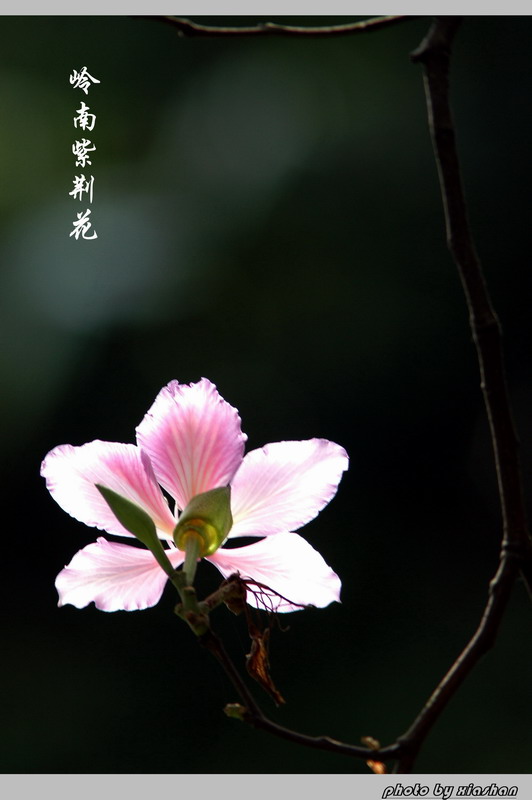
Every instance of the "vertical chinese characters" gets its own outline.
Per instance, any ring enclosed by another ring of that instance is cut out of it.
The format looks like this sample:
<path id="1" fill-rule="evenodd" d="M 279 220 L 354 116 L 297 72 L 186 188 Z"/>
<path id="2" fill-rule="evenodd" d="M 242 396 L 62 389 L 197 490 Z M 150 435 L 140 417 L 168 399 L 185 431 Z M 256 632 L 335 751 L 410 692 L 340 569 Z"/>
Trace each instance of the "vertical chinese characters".
<path id="1" fill-rule="evenodd" d="M 80 134 L 81 138 L 76 140 L 72 146 L 72 152 L 75 157 L 75 166 L 84 169 L 88 166 L 92 166 L 91 153 L 97 149 L 92 141 Z M 94 185 L 94 175 L 87 178 L 83 172 L 73 178 L 73 188 L 68 195 L 81 202 L 85 194 L 87 203 L 92 204 Z M 77 219 L 73 223 L 73 228 L 69 235 L 77 239 L 97 239 L 97 234 L 95 230 L 89 235 L 92 224 L 89 218 L 92 210 L 88 208 L 83 212 L 77 212 Z M 76 115 L 73 119 L 74 127 L 83 133 L 94 129 L 96 121 L 96 115 L 90 112 L 90 107 L 82 100 L 80 108 L 76 109 Z M 87 96 L 92 84 L 101 83 L 87 71 L 87 67 L 83 66 L 80 71 L 73 70 L 69 80 L 74 89 L 80 88 Z"/>

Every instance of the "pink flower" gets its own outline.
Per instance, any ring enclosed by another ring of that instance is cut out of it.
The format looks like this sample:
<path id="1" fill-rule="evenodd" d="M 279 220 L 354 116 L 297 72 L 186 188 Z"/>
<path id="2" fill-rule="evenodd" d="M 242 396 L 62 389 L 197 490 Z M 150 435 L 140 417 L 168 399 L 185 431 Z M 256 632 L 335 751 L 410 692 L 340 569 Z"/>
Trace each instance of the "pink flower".
<path id="1" fill-rule="evenodd" d="M 226 577 L 235 573 L 267 586 L 284 599 L 275 598 L 275 610 L 289 612 L 307 604 L 322 607 L 339 599 L 341 581 L 316 550 L 294 531 L 310 521 L 332 499 L 349 459 L 341 446 L 323 439 L 277 442 L 244 454 L 245 437 L 237 410 L 225 401 L 211 382 L 204 378 L 197 383 L 183 386 L 174 380 L 162 389 L 137 429 L 137 445 L 94 441 L 78 447 L 63 444 L 50 451 L 42 463 L 41 473 L 52 496 L 65 511 L 80 521 L 119 537 L 134 537 L 120 524 L 96 487 L 100 483 L 144 509 L 154 521 L 159 538 L 167 544 L 165 552 L 175 569 L 184 562 L 185 553 L 175 547 L 172 536 L 179 514 L 197 494 L 230 484 L 233 524 L 227 538 L 260 537 L 258 541 L 242 547 L 220 548 L 206 558 Z M 56 579 L 60 605 L 71 604 L 81 609 L 93 601 L 97 608 L 107 611 L 144 609 L 159 602 L 167 577 L 149 550 L 101 538 L 79 551 Z M 264 608 L 264 601 L 248 592 L 247 603 Z M 160 486 L 175 500 L 175 513 L 171 510 Z"/>

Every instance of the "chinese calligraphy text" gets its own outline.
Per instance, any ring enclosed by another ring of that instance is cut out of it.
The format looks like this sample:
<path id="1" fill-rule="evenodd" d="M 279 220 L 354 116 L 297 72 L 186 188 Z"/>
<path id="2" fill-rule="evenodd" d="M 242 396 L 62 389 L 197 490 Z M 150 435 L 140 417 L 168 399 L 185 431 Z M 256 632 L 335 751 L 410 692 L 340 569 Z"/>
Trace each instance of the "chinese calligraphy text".
<path id="1" fill-rule="evenodd" d="M 92 226 L 90 219 L 91 209 L 87 207 L 85 211 L 77 212 L 77 219 L 72 223 L 73 227 L 69 235 L 77 240 L 81 238 L 89 240 L 96 239 L 97 235 L 95 230 L 89 233 Z M 72 144 L 72 152 L 75 157 L 75 167 L 85 168 L 92 165 L 90 154 L 96 150 L 96 146 L 90 139 L 83 137 Z M 73 182 L 73 188 L 68 195 L 81 201 L 85 194 L 88 203 L 92 204 L 95 179 L 93 175 L 86 177 L 84 173 L 74 176 Z M 80 89 L 87 95 L 93 84 L 99 84 L 100 81 L 89 73 L 85 65 L 79 71 L 73 70 L 69 78 L 70 83 L 74 89 Z M 83 100 L 73 119 L 74 127 L 83 131 L 93 131 L 96 121 L 96 115 L 90 112 L 90 108 Z"/>

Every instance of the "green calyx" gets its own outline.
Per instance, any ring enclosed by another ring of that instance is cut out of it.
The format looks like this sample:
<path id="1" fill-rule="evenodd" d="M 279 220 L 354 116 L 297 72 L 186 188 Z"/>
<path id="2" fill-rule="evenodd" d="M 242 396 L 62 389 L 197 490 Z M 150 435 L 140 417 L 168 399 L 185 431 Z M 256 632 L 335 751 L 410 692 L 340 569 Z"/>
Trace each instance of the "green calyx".
<path id="1" fill-rule="evenodd" d="M 191 543 L 192 540 L 198 543 L 198 558 L 210 555 L 220 547 L 232 527 L 232 518 L 230 504 L 230 486 L 217 488 L 200 494 L 192 498 L 180 516 L 173 533 L 174 542 L 180 550 L 187 551 L 187 543 Z"/>

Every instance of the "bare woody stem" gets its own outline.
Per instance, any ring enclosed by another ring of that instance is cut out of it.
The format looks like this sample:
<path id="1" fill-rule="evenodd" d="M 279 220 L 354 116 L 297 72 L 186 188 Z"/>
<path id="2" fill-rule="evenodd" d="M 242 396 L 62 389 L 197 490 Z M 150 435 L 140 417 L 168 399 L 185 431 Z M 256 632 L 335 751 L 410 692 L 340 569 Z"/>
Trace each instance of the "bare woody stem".
<path id="1" fill-rule="evenodd" d="M 309 747 L 368 760 L 378 758 L 384 760 L 398 757 L 400 753 L 400 746 L 394 743 L 389 747 L 378 750 L 347 744 L 325 736 L 313 737 L 289 729 L 277 724 L 265 716 L 226 650 L 222 641 L 211 628 L 208 613 L 222 603 L 231 601 L 244 602 L 245 598 L 242 594 L 240 581 L 226 580 L 217 591 L 198 604 L 194 588 L 186 584 L 186 575 L 178 572 L 175 584 L 182 598 L 182 604 L 176 607 L 176 613 L 186 621 L 197 637 L 199 643 L 213 655 L 222 667 L 237 693 L 243 705 L 232 704 L 233 708 L 238 708 L 238 713 L 231 714 L 254 727 L 264 730 L 278 737 Z"/>
<path id="2" fill-rule="evenodd" d="M 432 694 L 410 728 L 397 739 L 401 756 L 394 771 L 398 773 L 406 773 L 410 772 L 422 744 L 434 724 L 454 694 L 481 658 L 493 645 L 518 572 L 517 563 L 512 559 L 508 559 L 506 553 L 501 559 L 498 571 L 490 583 L 489 598 L 477 631 Z"/>
<path id="3" fill-rule="evenodd" d="M 367 760 L 378 758 L 382 760 L 396 758 L 400 755 L 400 746 L 395 744 L 377 751 L 373 749 L 344 743 L 326 736 L 312 737 L 284 727 L 266 717 L 242 678 L 221 640 L 209 625 L 208 630 L 198 636 L 198 642 L 214 656 L 229 678 L 243 705 L 238 707 L 239 713 L 231 714 L 254 727 L 264 730 L 276 736 L 304 746 Z M 245 603 L 245 591 L 243 595 L 241 581 L 230 578 L 223 582 L 219 589 L 199 604 L 199 609 L 202 614 L 207 614 L 223 602 Z"/>
<path id="4" fill-rule="evenodd" d="M 339 25 L 327 26 L 301 26 L 287 25 L 269 22 L 262 23 L 252 26 L 240 26 L 230 27 L 206 25 L 183 18 L 171 16 L 155 17 L 155 18 L 170 24 L 178 31 L 179 35 L 190 37 L 232 37 L 267 36 L 276 35 L 292 37 L 324 37 L 339 36 L 376 31 L 416 17 L 404 15 L 392 15 Z"/>
<path id="5" fill-rule="evenodd" d="M 506 384 L 500 325 L 491 303 L 470 231 L 449 102 L 449 75 L 450 46 L 461 19 L 447 17 L 436 20 L 424 41 L 411 57 L 413 61 L 423 63 L 425 70 L 425 85 L 430 129 L 437 163 L 444 208 L 448 246 L 458 269 L 466 299 L 471 329 L 478 357 L 481 379 L 481 386 L 490 427 L 502 514 L 504 545 L 513 549 L 529 549 L 530 543 L 525 512 L 517 437 L 514 428 Z"/>
<path id="6" fill-rule="evenodd" d="M 471 640 L 433 693 L 409 730 L 397 740 L 403 753 L 396 767 L 396 772 L 410 772 L 422 742 L 452 696 L 484 653 L 493 645 L 516 578 L 520 569 L 530 592 L 532 584 L 532 551 L 527 525 L 517 438 L 513 423 L 506 383 L 500 325 L 492 306 L 470 231 L 449 101 L 449 75 L 450 47 L 460 22 L 459 18 L 446 17 L 436 19 L 427 36 L 412 56 L 412 61 L 423 63 L 429 122 L 438 170 L 445 216 L 448 246 L 459 272 L 469 312 L 470 325 L 479 363 L 482 390 L 490 428 L 500 500 L 503 532 L 499 568 L 490 585 L 489 598 L 479 627 Z"/>
<path id="7" fill-rule="evenodd" d="M 312 737 L 284 727 L 274 722 L 265 716 L 248 689 L 220 640 L 211 629 L 198 640 L 216 658 L 223 668 L 244 704 L 242 711 L 241 719 L 252 726 L 266 731 L 276 736 L 307 747 L 323 750 L 366 760 L 375 759 L 383 760 L 397 758 L 401 750 L 400 745 L 396 744 L 378 750 L 347 744 L 325 736 Z"/>

